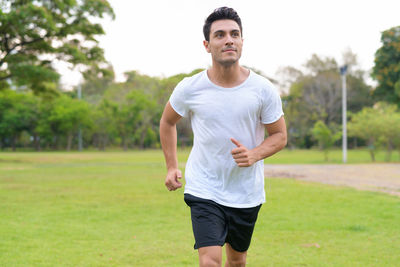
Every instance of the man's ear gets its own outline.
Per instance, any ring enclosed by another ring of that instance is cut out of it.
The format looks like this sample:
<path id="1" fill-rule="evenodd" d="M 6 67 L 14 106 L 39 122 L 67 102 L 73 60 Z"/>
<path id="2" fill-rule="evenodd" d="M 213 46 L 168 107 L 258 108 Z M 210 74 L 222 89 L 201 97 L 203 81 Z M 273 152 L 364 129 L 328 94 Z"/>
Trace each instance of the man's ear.
<path id="1" fill-rule="evenodd" d="M 204 39 L 203 44 L 207 52 L 210 53 L 211 52 L 209 46 L 209 41 L 205 40 Z"/>

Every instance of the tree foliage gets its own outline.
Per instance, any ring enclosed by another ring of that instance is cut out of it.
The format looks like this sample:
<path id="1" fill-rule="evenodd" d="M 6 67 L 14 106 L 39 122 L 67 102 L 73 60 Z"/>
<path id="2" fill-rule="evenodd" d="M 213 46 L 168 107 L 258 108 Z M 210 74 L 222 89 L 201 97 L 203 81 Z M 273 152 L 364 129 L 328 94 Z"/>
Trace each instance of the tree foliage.
<path id="1" fill-rule="evenodd" d="M 15 151 L 17 141 L 23 132 L 28 132 L 32 134 L 32 136 L 36 136 L 35 127 L 37 123 L 38 113 L 38 101 L 30 94 L 21 94 L 9 90 L 0 92 L 0 139 L 5 139 L 6 138 Z"/>
<path id="2" fill-rule="evenodd" d="M 294 78 L 288 77 L 291 81 L 289 91 L 287 95 L 283 97 L 284 105 L 284 109 L 286 116 L 289 135 L 289 146 L 294 147 L 311 147 L 312 143 L 312 134 L 311 130 L 317 121 L 321 121 L 330 127 L 341 124 L 342 96 L 342 85 L 337 62 L 332 58 L 324 58 L 314 55 L 305 63 L 305 71 L 296 70 L 291 67 L 286 71 L 281 69 L 281 73 L 292 74 Z M 351 112 L 358 112 L 362 107 L 372 105 L 372 100 L 370 94 L 371 88 L 365 84 L 363 77 L 363 73 L 357 68 L 355 55 L 347 51 L 345 58 L 354 65 L 349 69 L 351 70 L 347 76 L 347 96 L 348 110 Z"/>
<path id="3" fill-rule="evenodd" d="M 102 18 L 105 14 L 114 17 L 113 10 L 106 0 L 75 0 L 67 1 L 45 0 L 40 1 L 28 0 L 8 0 L 1 3 L 0 16 L 0 90 L 12 86 L 26 86 L 35 92 L 39 92 L 55 90 L 59 75 L 55 69 L 54 62 L 60 61 L 65 62 L 72 66 L 82 65 L 88 67 L 97 67 L 99 63 L 104 62 L 103 50 L 97 44 L 96 36 L 104 33 L 102 26 L 98 23 L 91 22 L 91 18 Z"/>
<path id="4" fill-rule="evenodd" d="M 374 107 L 368 107 L 364 108 L 359 112 L 355 114 L 352 114 L 348 127 L 349 135 L 358 137 L 368 141 L 368 146 L 372 161 L 375 161 L 375 154 L 377 147 L 382 146 L 386 148 L 387 152 L 386 160 L 390 162 L 392 150 L 397 147 L 400 154 L 400 114 L 397 110 L 396 105 L 390 105 L 383 102 L 375 103 Z"/>
<path id="5" fill-rule="evenodd" d="M 77 100 L 77 90 L 61 93 L 51 98 L 46 98 L 43 93 L 38 96 L 27 90 L 12 90 L 8 89 L 0 91 L 0 146 L 7 149 L 29 146 L 36 149 L 72 149 L 77 148 L 78 129 L 82 129 L 84 147 L 95 147 L 101 150 L 116 146 L 126 149 L 159 148 L 159 121 L 164 107 L 176 85 L 185 77 L 193 75 L 203 70 L 197 69 L 190 73 L 182 73 L 169 77 L 153 77 L 134 71 L 126 72 L 126 82 L 115 82 L 112 65 L 105 68 L 89 68 L 84 73 L 85 82 L 81 85 L 83 100 Z M 290 145 L 298 147 L 311 147 L 319 143 L 321 148 L 328 149 L 332 142 L 324 137 L 336 137 L 332 130 L 338 129 L 337 125 L 341 124 L 341 84 L 335 60 L 314 55 L 305 65 L 305 70 L 289 69 L 286 74 L 292 75 L 289 85 L 290 90 L 283 98 L 285 116 L 288 126 Z M 370 89 L 364 82 L 362 71 L 353 66 L 347 77 L 349 110 L 354 114 L 364 107 L 371 106 Z M 177 124 L 179 146 L 191 145 L 193 138 L 189 119 L 184 118 Z M 388 140 L 381 136 L 377 139 L 376 144 L 388 146 Z M 350 53 L 346 56 L 349 62 L 356 62 L 356 56 Z M 352 135 L 361 140 L 369 140 L 366 136 Z M 392 147 L 397 147 L 396 139 L 391 137 Z M 386 136 L 391 136 L 387 131 Z"/>
<path id="6" fill-rule="evenodd" d="M 108 146 L 119 146 L 124 149 L 159 147 L 159 122 L 164 106 L 173 90 L 179 81 L 200 71 L 196 70 L 187 74 L 180 74 L 165 78 L 151 77 L 132 70 L 126 74 L 128 80 L 119 83 L 113 82 L 112 66 L 105 73 L 87 72 L 83 75 L 86 79 L 82 86 L 83 100 L 78 100 L 76 91 L 63 92 L 51 98 L 33 95 L 29 90 L 12 90 L 8 89 L 0 91 L 0 147 L 8 147 L 15 148 L 31 144 L 36 150 L 45 149 L 76 149 L 78 129 L 82 130 L 85 147 L 92 146 L 104 151 Z M 188 119 L 182 119 L 178 126 L 181 145 L 188 145 L 192 142 L 190 123 Z"/>
<path id="7" fill-rule="evenodd" d="M 79 127 L 88 128 L 90 127 L 92 122 L 89 116 L 90 112 L 89 106 L 86 102 L 75 99 L 65 96 L 61 96 L 52 102 L 52 108 L 50 113 L 47 119 L 46 124 L 51 126 L 53 131 L 57 136 L 62 137 L 66 137 L 67 141 L 67 150 L 71 150 L 73 136 L 78 132 Z"/>
<path id="8" fill-rule="evenodd" d="M 83 73 L 84 81 L 82 85 L 81 89 L 84 94 L 83 98 L 84 97 L 86 101 L 92 104 L 97 104 L 100 102 L 105 91 L 114 83 L 115 75 L 113 67 L 111 65 L 107 65 L 102 68 L 91 68 L 87 70 Z"/>
<path id="9" fill-rule="evenodd" d="M 382 46 L 376 51 L 375 58 L 375 63 L 372 74 L 372 77 L 378 81 L 378 85 L 374 93 L 375 99 L 386 101 L 391 103 L 395 103 L 400 106 L 400 26 L 397 26 L 382 32 L 381 40 Z"/>
<path id="10" fill-rule="evenodd" d="M 329 155 L 329 149 L 333 146 L 336 141 L 340 139 L 341 135 L 341 134 L 340 130 L 335 132 L 330 129 L 329 128 L 323 121 L 319 120 L 314 125 L 312 132 L 313 137 L 318 141 L 318 143 L 320 150 L 324 151 L 325 158 L 325 162 L 329 160 L 328 153 Z"/>

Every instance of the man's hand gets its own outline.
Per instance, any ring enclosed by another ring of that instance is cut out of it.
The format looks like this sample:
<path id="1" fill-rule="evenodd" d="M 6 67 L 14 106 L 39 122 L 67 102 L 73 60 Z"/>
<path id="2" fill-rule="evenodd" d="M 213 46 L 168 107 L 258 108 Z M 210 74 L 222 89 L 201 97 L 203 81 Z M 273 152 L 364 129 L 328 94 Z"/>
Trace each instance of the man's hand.
<path id="1" fill-rule="evenodd" d="M 181 171 L 178 169 L 171 169 L 173 170 L 169 170 L 166 177 L 165 184 L 168 190 L 170 191 L 174 191 L 177 189 L 182 187 L 182 183 L 177 180 L 182 178 L 182 176 Z"/>
<path id="2" fill-rule="evenodd" d="M 256 162 L 258 161 L 255 154 L 240 143 L 240 142 L 233 138 L 231 138 L 232 143 L 236 145 L 237 147 L 233 149 L 232 149 L 231 153 L 233 157 L 233 158 L 239 167 L 248 167 L 252 165 Z"/>

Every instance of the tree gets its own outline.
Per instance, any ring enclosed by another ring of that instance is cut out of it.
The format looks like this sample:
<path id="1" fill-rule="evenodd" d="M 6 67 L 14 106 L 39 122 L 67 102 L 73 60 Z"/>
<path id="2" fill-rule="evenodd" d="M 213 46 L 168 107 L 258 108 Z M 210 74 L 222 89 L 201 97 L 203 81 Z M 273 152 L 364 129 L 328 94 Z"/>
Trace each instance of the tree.
<path id="1" fill-rule="evenodd" d="M 73 99 L 66 95 L 61 95 L 50 102 L 41 105 L 41 113 L 46 114 L 39 121 L 36 130 L 42 138 L 48 141 L 53 141 L 54 148 L 57 148 L 61 140 L 65 141 L 68 152 L 72 146 L 73 137 L 77 134 L 79 127 L 86 128 L 92 127 L 92 120 L 90 116 L 90 108 L 88 103 L 77 99 Z"/>
<path id="2" fill-rule="evenodd" d="M 349 135 L 358 137 L 367 140 L 370 154 L 372 161 L 375 161 L 375 153 L 376 149 L 379 145 L 383 145 L 387 149 L 386 161 L 390 161 L 392 151 L 396 146 L 400 150 L 400 114 L 397 110 L 396 105 L 389 105 L 383 102 L 379 102 L 372 107 L 363 108 L 361 111 L 351 116 L 351 120 L 348 125 Z"/>
<path id="3" fill-rule="evenodd" d="M 7 139 L 13 150 L 15 152 L 17 142 L 19 138 L 24 131 L 35 137 L 35 142 L 37 136 L 34 129 L 38 119 L 38 100 L 30 94 L 20 93 L 9 90 L 0 91 L 0 139 Z"/>
<path id="4" fill-rule="evenodd" d="M 36 93 L 55 90 L 59 75 L 55 69 L 54 62 L 59 61 L 65 62 L 71 66 L 97 67 L 99 63 L 104 62 L 103 50 L 97 46 L 96 35 L 104 34 L 102 26 L 91 21 L 92 18 L 102 18 L 106 14 L 114 18 L 114 13 L 109 3 L 105 0 L 58 1 L 54 0 L 10 0 L 1 2 L 0 17 L 0 90 L 12 86 L 26 86 Z"/>
<path id="5" fill-rule="evenodd" d="M 280 73 L 287 77 L 286 79 L 291 82 L 288 94 L 282 98 L 287 119 L 289 138 L 288 142 L 290 147 L 298 146 L 309 148 L 312 144 L 311 136 L 312 134 L 310 130 L 318 120 L 323 121 L 326 125 L 341 124 L 342 115 L 341 117 L 342 89 L 341 80 L 338 69 L 338 65 L 334 59 L 330 58 L 324 58 L 314 55 L 305 64 L 306 69 L 304 72 L 291 68 L 281 69 Z M 351 51 L 347 51 L 345 56 L 346 62 L 353 64 L 347 76 L 348 100 L 348 110 L 352 112 L 357 112 L 363 107 L 371 105 L 370 87 L 365 84 L 363 77 L 363 72 L 357 69 L 356 57 Z"/>
<path id="6" fill-rule="evenodd" d="M 391 161 L 392 152 L 396 147 L 400 149 L 400 114 L 397 109 L 397 105 L 390 105 L 380 102 L 382 103 L 377 103 L 377 107 L 379 112 L 379 116 L 377 119 L 377 126 L 379 126 L 378 131 L 380 135 L 378 141 L 381 144 L 385 147 L 387 152 L 386 154 L 385 161 Z"/>
<path id="7" fill-rule="evenodd" d="M 400 35 L 400 26 L 396 26 L 383 32 L 381 38 L 382 46 L 375 52 L 375 64 L 372 73 L 372 77 L 378 81 L 378 85 L 373 94 L 376 99 L 394 103 L 400 106 Z"/>
<path id="8" fill-rule="evenodd" d="M 377 124 L 377 112 L 372 108 L 364 108 L 363 110 L 355 114 L 351 114 L 351 119 L 348 124 L 348 135 L 358 137 L 363 139 L 367 141 L 368 148 L 372 161 L 375 161 L 375 154 L 377 143 L 378 138 L 379 140 L 379 133 L 376 128 Z"/>
<path id="9" fill-rule="evenodd" d="M 96 107 L 93 113 L 94 126 L 92 130 L 93 134 L 93 141 L 94 145 L 98 147 L 99 150 L 105 150 L 106 146 L 114 140 L 117 135 L 117 131 L 116 124 L 117 118 L 114 116 L 118 107 L 116 104 L 111 102 L 104 98 Z"/>
<path id="10" fill-rule="evenodd" d="M 333 71 L 337 72 L 338 68 L 338 64 L 334 58 L 325 57 L 327 58 L 322 58 L 319 56 L 315 54 L 313 54 L 309 60 L 304 64 L 306 68 L 310 73 L 311 75 L 315 75 L 319 73 L 330 72 L 328 71 Z"/>
<path id="11" fill-rule="evenodd" d="M 324 151 L 325 161 L 329 160 L 328 156 L 329 150 L 337 140 L 339 140 L 341 136 L 341 132 L 339 130 L 335 133 L 330 129 L 328 127 L 323 121 L 317 121 L 314 126 L 312 130 L 313 137 L 318 141 L 319 147 L 320 149 Z"/>
<path id="12" fill-rule="evenodd" d="M 276 73 L 276 75 L 278 78 L 278 85 L 281 91 L 287 94 L 290 90 L 291 85 L 294 83 L 303 76 L 303 72 L 291 66 L 286 66 L 284 67 L 280 67 Z"/>
<path id="13" fill-rule="evenodd" d="M 156 106 L 156 102 L 148 97 L 146 94 L 138 90 L 135 90 L 128 94 L 127 99 L 126 105 L 124 107 L 127 117 L 127 126 L 129 131 L 132 135 L 133 144 L 140 148 L 144 148 L 146 142 L 147 145 L 156 143 L 157 138 L 153 126 L 158 125 L 158 119 L 154 116 L 157 112 Z"/>
<path id="14" fill-rule="evenodd" d="M 152 77 L 141 74 L 136 71 L 130 71 L 125 73 L 127 80 L 122 83 L 112 83 L 105 91 L 103 97 L 111 104 L 116 104 L 114 111 L 116 115 L 114 116 L 116 125 L 122 146 L 126 150 L 132 145 L 142 148 L 155 146 L 159 140 L 158 129 L 159 122 L 164 107 L 176 85 L 184 78 L 199 73 L 202 69 L 197 69 L 189 73 L 183 73 L 164 78 Z M 187 118 L 183 118 L 177 125 L 181 145 L 191 144 L 192 140 L 192 134 L 190 122 Z"/>
<path id="15" fill-rule="evenodd" d="M 104 93 L 112 84 L 114 81 L 115 75 L 112 65 L 107 66 L 102 68 L 91 68 L 83 73 L 84 81 L 82 85 L 82 95 L 84 100 L 92 104 L 98 104 L 102 100 Z"/>
<path id="16" fill-rule="evenodd" d="M 393 143 L 398 152 L 399 158 L 400 161 L 400 112 L 397 112 L 395 115 L 393 120 L 392 123 L 395 123 L 391 126 L 395 128 L 396 137 L 394 138 L 393 139 Z"/>
<path id="17" fill-rule="evenodd" d="M 49 118 L 50 123 L 57 124 L 60 135 L 67 137 L 67 148 L 68 152 L 72 146 L 73 135 L 77 134 L 79 127 L 90 127 L 92 122 L 90 116 L 89 118 L 90 110 L 89 105 L 85 102 L 65 96 L 61 96 L 55 100 L 54 107 L 51 114 Z"/>

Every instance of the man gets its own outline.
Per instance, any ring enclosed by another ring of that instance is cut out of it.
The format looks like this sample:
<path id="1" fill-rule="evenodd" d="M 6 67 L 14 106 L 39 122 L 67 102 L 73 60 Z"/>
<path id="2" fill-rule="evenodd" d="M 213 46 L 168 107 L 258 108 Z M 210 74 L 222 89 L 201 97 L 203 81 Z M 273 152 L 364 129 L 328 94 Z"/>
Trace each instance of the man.
<path id="1" fill-rule="evenodd" d="M 212 67 L 180 82 L 175 89 L 166 105 L 160 123 L 160 136 L 168 171 L 165 183 L 168 190 L 173 191 L 183 186 L 179 180 L 182 176 L 178 166 L 176 150 L 177 144 L 176 124 L 180 118 L 190 116 L 194 137 L 194 144 L 186 165 L 184 198 L 191 211 L 192 224 L 195 240 L 195 249 L 198 249 L 200 266 L 221 266 L 222 256 L 222 247 L 225 243 L 227 259 L 225 266 L 245 266 L 247 253 L 259 209 L 265 201 L 263 165 L 263 159 L 272 155 L 282 149 L 286 144 L 286 130 L 280 98 L 276 90 L 268 80 L 239 65 L 243 43 L 241 20 L 234 9 L 223 7 L 215 10 L 206 20 L 203 29 L 205 39 L 204 44 L 206 51 L 212 55 Z M 265 128 L 269 135 L 265 140 Z"/>

